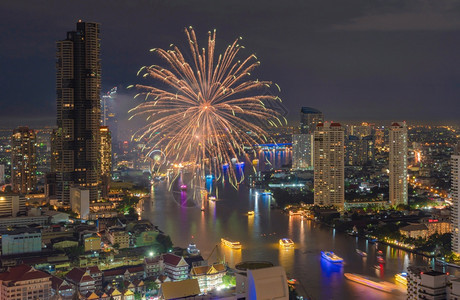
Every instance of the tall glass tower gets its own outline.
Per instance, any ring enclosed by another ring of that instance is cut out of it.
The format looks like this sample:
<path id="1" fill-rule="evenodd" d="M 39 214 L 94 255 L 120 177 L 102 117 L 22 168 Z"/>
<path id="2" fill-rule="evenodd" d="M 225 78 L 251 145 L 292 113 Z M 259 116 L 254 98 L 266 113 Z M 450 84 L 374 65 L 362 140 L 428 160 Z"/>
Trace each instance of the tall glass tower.
<path id="1" fill-rule="evenodd" d="M 54 133 L 53 140 L 53 157 L 52 170 L 56 173 L 57 187 L 56 196 L 64 204 L 68 204 L 70 200 L 70 186 L 79 186 L 89 190 L 91 201 L 98 199 L 99 166 L 98 162 L 99 148 L 99 143 L 101 71 L 99 24 L 79 21 L 76 25 L 76 30 L 68 32 L 66 39 L 57 42 L 56 67 L 57 115 L 57 129 Z"/>

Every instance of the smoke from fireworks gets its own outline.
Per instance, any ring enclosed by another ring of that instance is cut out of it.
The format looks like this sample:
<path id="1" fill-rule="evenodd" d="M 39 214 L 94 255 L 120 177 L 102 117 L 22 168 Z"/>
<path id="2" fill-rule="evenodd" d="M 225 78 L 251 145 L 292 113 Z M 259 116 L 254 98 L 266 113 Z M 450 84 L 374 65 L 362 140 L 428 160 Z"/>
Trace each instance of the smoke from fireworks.
<path id="1" fill-rule="evenodd" d="M 222 173 L 222 165 L 231 164 L 232 158 L 248 158 L 244 150 L 245 146 L 251 146 L 268 140 L 268 136 L 264 128 L 257 123 L 262 122 L 270 126 L 282 125 L 277 111 L 266 104 L 272 101 L 281 101 L 279 98 L 265 92 L 273 85 L 270 81 L 249 80 L 251 71 L 260 64 L 254 54 L 242 61 L 236 60 L 237 53 L 244 47 L 238 44 L 240 38 L 226 48 L 223 54 L 215 56 L 216 32 L 209 32 L 207 48 L 200 49 L 194 31 L 191 27 L 185 30 L 191 54 L 191 60 L 187 61 L 180 49 L 172 44 L 170 50 L 156 48 L 149 50 L 160 56 L 166 63 L 165 67 L 154 65 L 142 67 L 137 74 L 154 80 L 157 86 L 139 85 L 134 86 L 141 92 L 135 96 L 144 96 L 144 102 L 131 110 L 132 117 L 143 115 L 149 123 L 138 130 L 133 136 L 144 140 L 150 152 L 161 148 L 168 159 L 178 162 L 189 162 L 201 170 L 201 174 L 214 173 L 219 177 Z M 229 179 L 232 184 L 238 184 L 235 171 L 231 166 L 228 170 Z"/>

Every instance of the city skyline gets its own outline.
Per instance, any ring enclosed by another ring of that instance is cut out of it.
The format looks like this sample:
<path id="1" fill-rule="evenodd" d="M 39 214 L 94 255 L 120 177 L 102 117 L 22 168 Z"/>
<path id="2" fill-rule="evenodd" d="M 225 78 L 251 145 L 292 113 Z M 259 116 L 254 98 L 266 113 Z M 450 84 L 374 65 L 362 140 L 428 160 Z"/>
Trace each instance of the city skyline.
<path id="1" fill-rule="evenodd" d="M 271 78 L 281 86 L 280 96 L 284 101 L 290 121 L 296 120 L 298 107 L 311 106 L 323 111 L 330 120 L 429 120 L 455 120 L 458 71 L 460 64 L 454 50 L 460 42 L 455 32 L 460 30 L 459 11 L 451 5 L 434 4 L 430 7 L 403 2 L 399 5 L 348 3 L 346 9 L 340 9 L 340 3 L 320 4 L 277 3 L 237 2 L 229 8 L 227 3 L 204 5 L 204 1 L 194 3 L 170 4 L 160 2 L 114 3 L 109 6 L 97 1 L 91 3 L 91 10 L 86 10 L 84 4 L 71 3 L 69 9 L 63 9 L 62 4 L 44 5 L 46 1 L 27 6 L 23 1 L 4 1 L 2 5 L 1 21 L 10 34 L 5 37 L 1 53 L 5 74 L 2 78 L 5 87 L 3 101 L 5 108 L 0 126 L 19 125 L 13 121 L 19 119 L 31 126 L 35 124 L 52 125 L 54 107 L 53 50 L 55 40 L 59 38 L 59 34 L 79 19 L 90 22 L 97 22 L 103 24 L 102 60 L 105 67 L 102 77 L 102 90 L 108 90 L 114 86 L 119 86 L 119 101 L 131 103 L 132 96 L 123 88 L 136 82 L 136 71 L 146 61 L 159 62 L 147 52 L 152 47 L 166 47 L 172 42 L 180 44 L 183 39 L 183 28 L 192 24 L 200 34 L 216 28 L 219 33 L 219 43 L 224 45 L 241 35 L 248 53 L 256 52 L 262 63 L 256 75 L 261 78 Z M 17 12 L 23 12 L 23 19 L 14 18 Z M 46 26 L 46 20 L 54 20 L 54 26 Z"/>

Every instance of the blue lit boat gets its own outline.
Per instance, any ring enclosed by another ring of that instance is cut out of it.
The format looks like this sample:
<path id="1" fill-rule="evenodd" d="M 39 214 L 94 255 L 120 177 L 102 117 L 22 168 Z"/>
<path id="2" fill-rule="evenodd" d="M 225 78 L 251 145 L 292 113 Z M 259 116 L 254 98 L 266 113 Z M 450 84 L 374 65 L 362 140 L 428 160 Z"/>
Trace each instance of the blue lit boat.
<path id="1" fill-rule="evenodd" d="M 343 263 L 343 258 L 340 257 L 335 254 L 331 251 L 322 251 L 321 254 L 322 258 L 329 261 L 333 263 Z"/>
<path id="2" fill-rule="evenodd" d="M 407 285 L 407 273 L 405 272 L 401 272 L 403 273 L 399 273 L 395 275 L 395 281 L 405 285 Z"/>

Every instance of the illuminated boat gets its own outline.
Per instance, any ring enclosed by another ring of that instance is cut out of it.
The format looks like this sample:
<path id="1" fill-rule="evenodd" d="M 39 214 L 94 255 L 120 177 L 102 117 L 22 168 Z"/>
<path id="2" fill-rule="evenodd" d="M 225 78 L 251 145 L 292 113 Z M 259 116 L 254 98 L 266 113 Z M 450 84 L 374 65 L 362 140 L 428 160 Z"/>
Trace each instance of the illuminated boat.
<path id="1" fill-rule="evenodd" d="M 254 216 L 254 211 L 248 211 L 248 216 Z"/>
<path id="2" fill-rule="evenodd" d="M 187 248 L 187 252 L 191 255 L 198 255 L 200 254 L 200 250 L 197 248 L 195 243 L 190 243 Z"/>
<path id="3" fill-rule="evenodd" d="M 385 281 L 380 281 L 377 279 L 357 274 L 349 273 L 345 273 L 344 276 L 349 280 L 369 287 L 382 291 L 390 293 L 394 291 L 397 287 L 395 285 Z"/>
<path id="4" fill-rule="evenodd" d="M 242 247 L 240 242 L 236 241 L 232 241 L 227 238 L 221 238 L 221 243 L 230 248 L 235 249 L 241 249 Z"/>
<path id="5" fill-rule="evenodd" d="M 357 254 L 358 254 L 363 257 L 367 257 L 367 253 L 363 251 L 359 250 L 361 249 L 356 249 Z"/>
<path id="6" fill-rule="evenodd" d="M 383 255 L 383 251 L 382 250 L 378 250 L 377 253 L 377 255 Z"/>
<path id="7" fill-rule="evenodd" d="M 377 262 L 381 264 L 384 264 L 385 262 L 386 261 L 382 258 L 384 257 L 378 256 L 377 258 Z"/>
<path id="8" fill-rule="evenodd" d="M 343 259 L 335 254 L 331 251 L 325 251 L 327 252 L 322 251 L 321 254 L 322 258 L 323 258 L 333 263 L 343 263 Z"/>
<path id="9" fill-rule="evenodd" d="M 187 190 L 187 185 L 183 184 L 180 186 L 180 189 L 184 191 Z"/>
<path id="10" fill-rule="evenodd" d="M 395 275 L 395 281 L 405 285 L 407 285 L 407 273 L 405 272 L 401 272 L 403 273 L 399 273 Z"/>
<path id="11" fill-rule="evenodd" d="M 279 241 L 280 246 L 284 248 L 292 248 L 294 247 L 294 243 L 291 239 L 285 238 L 281 239 Z"/>
<path id="12" fill-rule="evenodd" d="M 216 197 L 214 196 L 209 196 L 209 200 L 212 201 L 216 201 Z"/>

